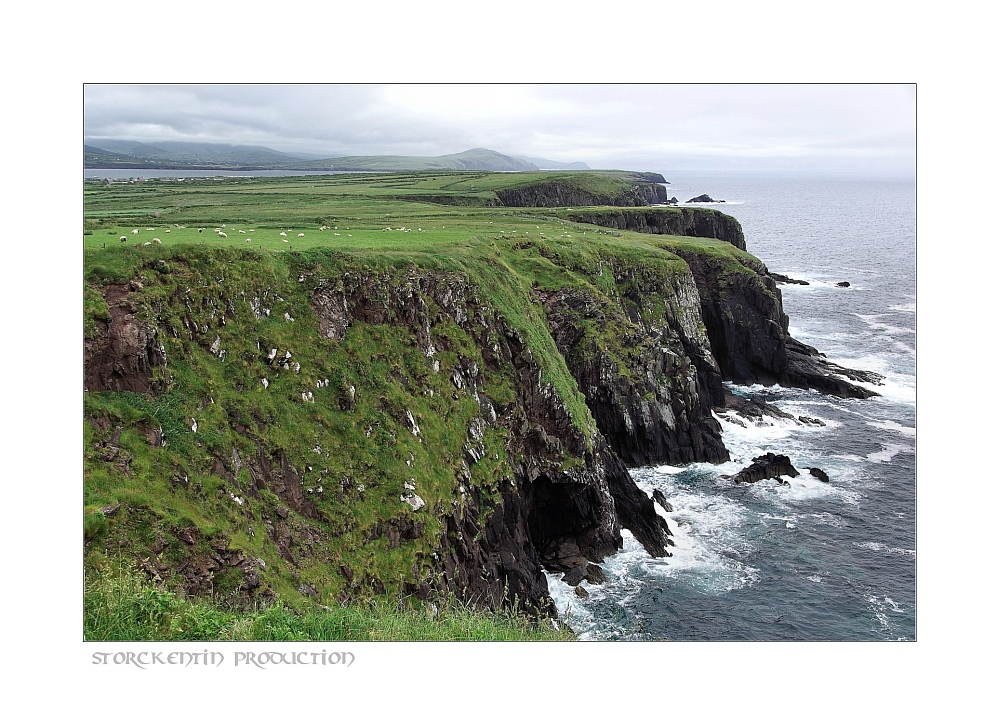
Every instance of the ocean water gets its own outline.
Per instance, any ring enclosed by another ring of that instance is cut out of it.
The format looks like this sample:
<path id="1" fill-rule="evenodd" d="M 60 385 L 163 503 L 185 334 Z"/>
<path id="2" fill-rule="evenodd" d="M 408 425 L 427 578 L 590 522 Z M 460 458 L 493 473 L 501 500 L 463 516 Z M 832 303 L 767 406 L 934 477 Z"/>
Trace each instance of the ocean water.
<path id="1" fill-rule="evenodd" d="M 627 531 L 624 550 L 603 562 L 608 581 L 601 585 L 583 584 L 591 596 L 581 599 L 555 574 L 548 581 L 563 620 L 588 640 L 833 641 L 916 640 L 916 208 L 914 179 L 826 178 L 809 176 L 696 178 L 666 174 L 669 193 L 682 201 L 706 193 L 727 203 L 714 206 L 741 221 L 749 248 L 769 269 L 811 284 L 780 286 L 791 334 L 843 366 L 876 371 L 886 376 L 876 399 L 846 400 L 798 389 L 732 386 L 735 393 L 757 393 L 787 412 L 822 419 L 825 427 L 809 427 L 778 420 L 762 426 L 721 421 L 732 462 L 720 465 L 661 466 L 633 469 L 632 474 L 643 491 L 661 490 L 674 509 L 667 517 L 676 545 L 670 558 L 652 559 Z M 763 452 L 786 453 L 801 476 L 741 486 L 720 476 L 737 472 Z M 826 484 L 808 473 L 810 467 L 822 468 L 831 479 Z"/>

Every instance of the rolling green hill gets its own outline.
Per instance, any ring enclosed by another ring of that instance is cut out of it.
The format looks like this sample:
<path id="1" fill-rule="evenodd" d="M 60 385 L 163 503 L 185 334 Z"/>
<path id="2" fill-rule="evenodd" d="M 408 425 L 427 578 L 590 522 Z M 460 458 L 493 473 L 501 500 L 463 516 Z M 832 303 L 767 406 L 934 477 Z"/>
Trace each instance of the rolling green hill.
<path id="1" fill-rule="evenodd" d="M 266 147 L 170 142 L 150 144 L 124 140 L 88 140 L 84 147 L 84 168 L 177 168 L 232 170 L 239 169 L 260 170 L 265 169 L 355 171 L 418 171 L 429 170 L 518 171 L 537 171 L 540 167 L 528 160 L 505 155 L 488 149 L 478 148 L 456 153 L 433 157 L 407 156 L 352 156 L 321 158 L 279 152 Z M 585 169 L 585 164 L 562 164 L 550 161 L 544 161 L 550 168 Z"/>

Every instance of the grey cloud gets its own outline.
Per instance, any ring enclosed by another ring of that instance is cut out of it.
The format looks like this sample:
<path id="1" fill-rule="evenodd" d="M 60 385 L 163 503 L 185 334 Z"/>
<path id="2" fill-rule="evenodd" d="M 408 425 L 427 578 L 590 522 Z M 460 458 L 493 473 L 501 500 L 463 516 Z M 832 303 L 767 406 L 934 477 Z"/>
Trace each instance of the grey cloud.
<path id="1" fill-rule="evenodd" d="M 276 149 L 329 155 L 384 154 L 438 155 L 482 145 L 505 153 L 587 162 L 593 167 L 674 168 L 680 163 L 719 169 L 757 166 L 762 169 L 841 169 L 907 171 L 915 165 L 915 89 L 905 85 L 571 85 L 372 86 L 364 85 L 207 85 L 169 86 L 89 85 L 85 87 L 85 137 L 146 140 L 184 140 L 265 145 Z"/>

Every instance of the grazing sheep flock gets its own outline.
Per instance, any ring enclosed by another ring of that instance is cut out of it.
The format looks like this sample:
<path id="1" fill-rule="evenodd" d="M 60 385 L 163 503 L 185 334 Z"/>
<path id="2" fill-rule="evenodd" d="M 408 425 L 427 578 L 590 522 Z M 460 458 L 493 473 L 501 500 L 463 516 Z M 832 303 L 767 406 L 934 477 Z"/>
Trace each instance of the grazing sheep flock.
<path id="1" fill-rule="evenodd" d="M 300 239 L 307 237 L 304 232 L 295 232 L 291 229 L 279 229 L 280 241 L 287 243 L 292 242 L 288 237 L 293 234 Z M 215 232 L 221 239 L 227 239 L 226 224 L 221 224 L 213 228 Z M 141 228 L 137 228 L 127 231 L 119 237 L 123 244 L 128 241 L 128 234 L 138 235 Z M 145 246 L 152 244 L 162 244 L 161 238 L 153 237 L 150 242 L 138 241 L 138 245 Z M 406 232 L 413 231 L 408 227 L 402 226 L 395 229 L 387 226 L 384 231 L 401 231 Z M 339 227 L 324 224 L 319 227 L 319 231 L 335 230 Z M 255 230 L 238 229 L 240 235 L 252 234 Z M 197 232 L 201 235 L 208 227 L 197 227 Z M 252 243 L 252 237 L 245 235 L 245 243 Z M 173 224 L 177 229 L 186 229 L 181 224 Z M 155 231 L 156 227 L 146 227 L 146 231 Z M 164 227 L 163 231 L 167 233 L 171 232 L 170 228 Z M 337 232 L 333 232 L 333 236 L 342 236 Z M 421 227 L 416 231 L 424 231 Z M 352 237 L 351 233 L 345 236 Z"/>

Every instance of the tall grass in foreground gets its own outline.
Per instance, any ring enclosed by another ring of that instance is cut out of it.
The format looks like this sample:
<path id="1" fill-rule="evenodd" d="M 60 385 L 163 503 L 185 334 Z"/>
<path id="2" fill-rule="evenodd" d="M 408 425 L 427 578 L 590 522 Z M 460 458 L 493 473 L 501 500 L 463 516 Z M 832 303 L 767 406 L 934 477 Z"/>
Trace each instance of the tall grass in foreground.
<path id="1" fill-rule="evenodd" d="M 279 604 L 248 611 L 226 609 L 184 598 L 151 585 L 133 570 L 121 566 L 114 575 L 88 576 L 85 586 L 84 632 L 86 641 L 565 641 L 576 639 L 564 626 L 555 632 L 550 626 L 513 613 L 496 614 L 475 610 L 456 602 L 441 607 L 437 612 L 421 602 L 415 609 L 399 601 L 381 600 L 349 607 L 317 608 L 300 615 Z"/>

